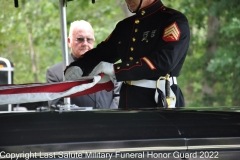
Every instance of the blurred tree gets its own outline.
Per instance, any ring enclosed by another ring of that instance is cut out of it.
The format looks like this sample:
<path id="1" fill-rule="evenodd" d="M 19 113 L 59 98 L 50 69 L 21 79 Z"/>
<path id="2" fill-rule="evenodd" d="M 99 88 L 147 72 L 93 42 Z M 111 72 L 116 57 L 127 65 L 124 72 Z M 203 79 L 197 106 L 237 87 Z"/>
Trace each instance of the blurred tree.
<path id="1" fill-rule="evenodd" d="M 60 24 L 59 4 L 59 0 L 30 0 L 32 1 L 23 0 L 19 1 L 19 7 L 15 9 L 13 0 L 7 0 L 3 1 L 0 1 L 0 23 L 1 27 L 0 36 L 1 36 L 0 49 L 1 56 L 10 59 L 15 65 L 14 83 L 21 83 L 45 82 L 45 72 L 48 67 L 58 62 L 62 61 L 61 43 Z M 92 24 L 95 31 L 96 40 L 96 44 L 103 40 L 105 40 L 114 28 L 117 21 L 122 19 L 125 17 L 124 13 L 118 5 L 123 2 L 120 0 L 116 1 L 108 0 L 101 1 L 97 0 L 95 4 L 91 4 L 91 0 L 74 0 L 67 2 L 67 8 L 66 6 L 67 14 L 67 28 L 69 28 L 70 23 L 75 20 L 83 19 L 88 21 Z"/>
<path id="2" fill-rule="evenodd" d="M 239 99 L 240 101 L 239 93 L 240 89 L 238 83 L 240 82 L 239 77 L 239 54 L 240 50 L 239 45 L 240 17 L 239 14 L 240 8 L 237 0 L 233 0 L 229 1 L 225 0 L 186 0 L 184 1 L 179 1 L 180 4 L 178 9 L 188 17 L 191 29 L 191 42 L 186 62 L 182 71 L 182 75 L 179 79 L 183 82 L 185 96 L 188 106 L 224 106 L 239 105 Z"/>
<path id="3" fill-rule="evenodd" d="M 48 59 L 51 57 L 49 51 L 61 50 L 60 43 L 59 44 L 60 38 L 59 31 L 60 33 L 59 20 L 59 13 L 58 8 L 55 7 L 54 3 L 59 3 L 56 1 L 38 1 L 40 0 L 24 1 L 26 0 L 19 1 L 19 7 L 15 8 L 12 0 L 8 0 L 4 1 L 1 1 L 1 17 L 3 17 L 0 22 L 5 29 L 1 31 L 1 42 L 7 46 L 0 48 L 1 56 L 10 59 L 15 65 L 14 82 L 17 83 L 44 82 L 45 80 L 45 71 L 47 66 L 53 61 Z"/>

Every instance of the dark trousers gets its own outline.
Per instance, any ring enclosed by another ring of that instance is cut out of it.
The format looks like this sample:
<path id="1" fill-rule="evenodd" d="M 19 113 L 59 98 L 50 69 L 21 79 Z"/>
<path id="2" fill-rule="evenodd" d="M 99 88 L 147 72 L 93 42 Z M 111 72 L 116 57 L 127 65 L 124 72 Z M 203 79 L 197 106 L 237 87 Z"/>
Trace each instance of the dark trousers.
<path id="1" fill-rule="evenodd" d="M 120 95 L 119 108 L 125 109 L 144 108 L 155 108 L 157 107 L 157 103 L 156 103 L 154 98 L 155 96 L 155 89 L 140 87 L 123 83 L 121 88 Z M 185 106 L 183 94 L 178 86 L 174 84 L 171 87 L 176 96 L 176 106 L 174 107 L 183 107 Z"/>

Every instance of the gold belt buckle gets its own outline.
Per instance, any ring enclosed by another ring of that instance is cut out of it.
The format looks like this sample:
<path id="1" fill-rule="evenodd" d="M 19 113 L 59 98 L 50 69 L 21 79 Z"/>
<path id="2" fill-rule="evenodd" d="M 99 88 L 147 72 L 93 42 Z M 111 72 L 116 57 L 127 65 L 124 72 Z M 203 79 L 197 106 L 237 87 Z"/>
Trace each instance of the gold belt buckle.
<path id="1" fill-rule="evenodd" d="M 125 81 L 126 84 L 131 85 L 132 85 L 132 81 Z"/>

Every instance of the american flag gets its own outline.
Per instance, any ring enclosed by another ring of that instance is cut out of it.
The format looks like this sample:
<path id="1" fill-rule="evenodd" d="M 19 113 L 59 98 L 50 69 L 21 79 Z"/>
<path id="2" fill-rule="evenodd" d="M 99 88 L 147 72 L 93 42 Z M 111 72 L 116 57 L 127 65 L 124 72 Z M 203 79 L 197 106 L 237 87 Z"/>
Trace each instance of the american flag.
<path id="1" fill-rule="evenodd" d="M 95 76 L 83 77 L 80 79 L 72 81 L 68 81 L 51 83 L 34 83 L 22 84 L 4 85 L 0 85 L 0 105 L 5 104 L 16 104 L 33 102 L 46 101 L 52 100 L 63 97 L 71 97 L 89 94 L 97 92 L 101 90 L 111 91 L 114 87 L 114 86 L 109 76 L 102 74 Z"/>

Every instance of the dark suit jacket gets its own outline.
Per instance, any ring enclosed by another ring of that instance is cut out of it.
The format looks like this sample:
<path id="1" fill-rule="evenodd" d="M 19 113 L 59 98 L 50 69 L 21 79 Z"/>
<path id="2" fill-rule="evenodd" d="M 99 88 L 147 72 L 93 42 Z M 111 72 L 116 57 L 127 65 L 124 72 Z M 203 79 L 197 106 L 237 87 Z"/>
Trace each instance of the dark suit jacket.
<path id="1" fill-rule="evenodd" d="M 93 94 L 85 95 L 71 98 L 71 104 L 74 104 L 80 107 L 91 107 L 99 109 L 105 109 L 112 108 L 110 109 L 118 108 L 118 104 L 119 98 L 118 96 L 114 96 L 119 94 L 120 86 L 121 88 L 121 83 L 117 83 L 116 81 L 114 82 L 115 88 L 113 91 L 109 92 L 108 92 L 104 90 L 97 92 Z M 46 79 L 48 83 L 55 82 L 59 82 L 63 81 L 63 70 L 66 68 L 63 68 L 63 62 L 60 62 L 48 68 L 46 74 Z M 59 99 L 58 99 L 51 101 L 48 102 L 50 107 L 52 105 L 63 104 L 63 98 Z M 70 63 L 74 61 L 74 60 L 72 56 L 73 55 L 69 56 L 69 61 Z"/>

